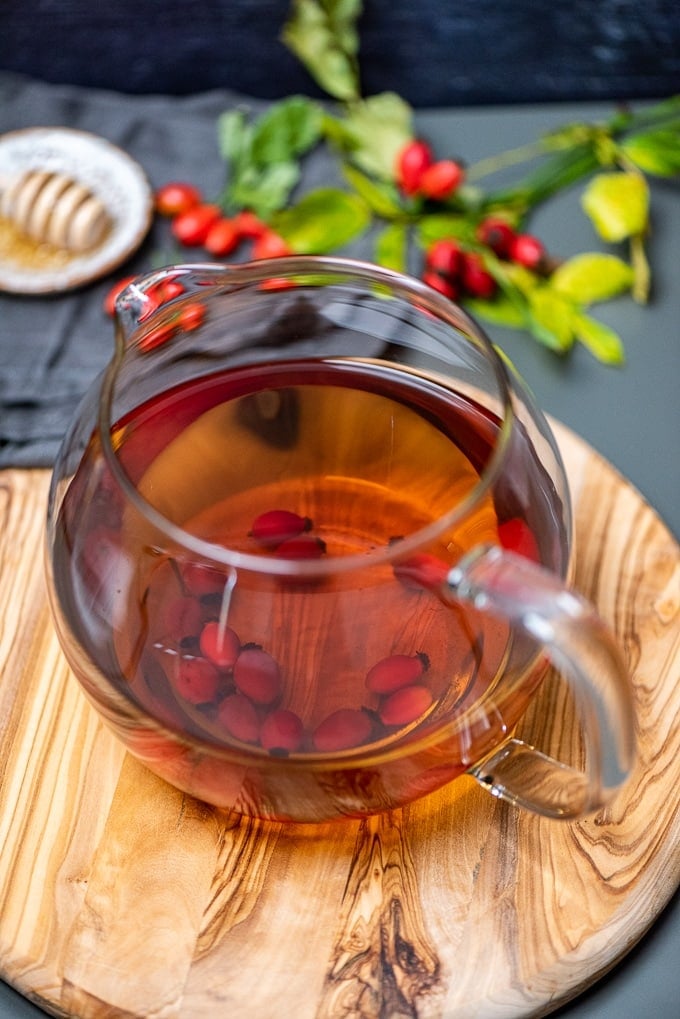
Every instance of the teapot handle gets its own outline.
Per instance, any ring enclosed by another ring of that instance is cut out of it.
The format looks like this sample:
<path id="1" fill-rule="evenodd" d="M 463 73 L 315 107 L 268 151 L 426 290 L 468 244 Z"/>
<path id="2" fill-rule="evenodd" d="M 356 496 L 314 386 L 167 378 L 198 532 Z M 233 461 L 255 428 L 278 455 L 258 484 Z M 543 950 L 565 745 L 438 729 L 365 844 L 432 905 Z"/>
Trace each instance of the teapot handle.
<path id="1" fill-rule="evenodd" d="M 444 587 L 446 599 L 467 602 L 484 611 L 505 618 L 514 628 L 521 628 L 543 647 L 552 664 L 566 677 L 575 696 L 585 736 L 586 766 L 584 772 L 559 761 L 519 739 L 511 738 L 469 769 L 469 773 L 494 796 L 552 818 L 576 818 L 604 807 L 631 772 L 635 753 L 634 715 L 631 685 L 621 653 L 612 634 L 591 604 L 563 583 L 555 574 L 516 554 L 494 546 L 480 546 L 465 555 L 448 573 Z"/>

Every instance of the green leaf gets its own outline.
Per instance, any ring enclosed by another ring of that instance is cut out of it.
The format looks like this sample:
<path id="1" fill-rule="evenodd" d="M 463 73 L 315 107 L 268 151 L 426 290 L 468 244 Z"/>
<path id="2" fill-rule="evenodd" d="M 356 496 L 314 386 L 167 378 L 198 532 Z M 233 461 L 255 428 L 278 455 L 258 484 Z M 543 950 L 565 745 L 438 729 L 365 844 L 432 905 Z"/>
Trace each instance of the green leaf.
<path id="1" fill-rule="evenodd" d="M 375 214 L 385 219 L 393 219 L 403 215 L 403 210 L 399 201 L 396 189 L 392 185 L 372 179 L 364 174 L 356 168 L 348 164 L 344 164 L 342 170 L 344 177 L 350 185 L 363 199 Z"/>
<path id="2" fill-rule="evenodd" d="M 641 132 L 631 136 L 621 142 L 620 147 L 624 154 L 644 172 L 661 177 L 670 177 L 680 174 L 680 133 L 677 129 L 664 128 L 653 131 Z"/>
<path id="3" fill-rule="evenodd" d="M 630 265 L 616 256 L 604 253 L 583 253 L 566 261 L 553 272 L 550 281 L 551 288 L 566 297 L 585 305 L 610 299 L 622 292 L 630 289 L 634 281 L 634 272 Z"/>
<path id="4" fill-rule="evenodd" d="M 541 285 L 541 280 L 539 276 L 520 264 L 507 262 L 496 259 L 487 259 L 487 267 L 502 288 L 506 291 L 510 289 L 514 292 L 518 292 L 526 297 Z"/>
<path id="5" fill-rule="evenodd" d="M 252 157 L 255 163 L 262 166 L 278 162 L 287 162 L 305 153 L 319 140 L 321 134 L 322 112 L 317 104 L 302 96 L 292 96 L 272 105 L 269 110 L 259 117 L 254 127 L 251 149 Z"/>
<path id="6" fill-rule="evenodd" d="M 584 210 L 591 220 L 598 234 L 606 241 L 617 242 L 644 231 L 647 225 L 649 201 L 649 194 L 646 181 L 641 174 L 633 172 L 616 172 L 596 175 L 589 183 L 582 195 L 581 203 Z"/>
<path id="7" fill-rule="evenodd" d="M 527 313 L 522 308 L 519 303 L 502 294 L 498 294 L 494 299 L 488 301 L 470 298 L 465 300 L 465 305 L 473 315 L 490 323 L 508 328 L 520 330 L 527 327 Z"/>
<path id="8" fill-rule="evenodd" d="M 324 253 L 338 249 L 364 231 L 370 222 L 370 212 L 366 204 L 359 197 L 331 187 L 310 192 L 297 204 L 278 213 L 271 221 L 273 228 L 284 237 L 295 251 L 301 253 Z"/>
<path id="9" fill-rule="evenodd" d="M 357 59 L 359 40 L 356 24 L 362 9 L 361 0 L 293 0 L 291 14 L 282 31 L 282 41 L 298 58 L 321 88 L 337 99 L 343 101 L 352 101 L 360 98 L 360 89 Z"/>
<path id="10" fill-rule="evenodd" d="M 237 209 L 244 208 L 250 209 L 263 218 L 268 219 L 271 214 L 285 206 L 292 190 L 299 180 L 300 172 L 298 165 L 292 162 L 279 162 L 259 170 L 251 164 L 230 185 L 227 191 L 227 202 L 229 207 Z"/>
<path id="11" fill-rule="evenodd" d="M 577 339 L 600 361 L 609 365 L 621 365 L 625 360 L 623 344 L 618 334 L 611 328 L 582 313 L 576 313 L 573 318 L 574 329 Z"/>
<path id="12" fill-rule="evenodd" d="M 575 336 L 573 322 L 575 309 L 572 303 L 561 295 L 544 286 L 532 291 L 529 295 L 529 324 L 532 334 L 543 344 L 560 353 L 567 351 L 573 344 Z"/>
<path id="13" fill-rule="evenodd" d="M 237 172 L 239 167 L 250 158 L 250 150 L 252 139 L 252 128 L 247 122 L 244 112 L 240 110 L 230 110 L 219 117 L 217 123 L 217 133 L 218 147 L 220 154 L 224 160 L 231 164 L 233 172 Z"/>
<path id="14" fill-rule="evenodd" d="M 420 216 L 417 225 L 417 240 L 421 247 L 426 249 L 438 240 L 450 238 L 462 241 L 474 242 L 475 232 L 475 227 L 464 215 L 452 213 L 436 213 Z"/>
<path id="15" fill-rule="evenodd" d="M 388 181 L 394 181 L 397 156 L 400 150 L 413 136 L 413 112 L 410 106 L 395 93 L 386 92 L 368 98 L 352 105 L 344 119 L 335 125 L 336 140 L 340 142 L 356 165 L 370 175 Z"/>
<path id="16" fill-rule="evenodd" d="M 376 263 L 390 269 L 400 272 L 405 272 L 407 268 L 407 258 L 408 252 L 407 248 L 408 232 L 407 227 L 403 224 L 393 223 L 384 228 L 379 234 L 376 241 L 374 252 L 374 256 Z"/>

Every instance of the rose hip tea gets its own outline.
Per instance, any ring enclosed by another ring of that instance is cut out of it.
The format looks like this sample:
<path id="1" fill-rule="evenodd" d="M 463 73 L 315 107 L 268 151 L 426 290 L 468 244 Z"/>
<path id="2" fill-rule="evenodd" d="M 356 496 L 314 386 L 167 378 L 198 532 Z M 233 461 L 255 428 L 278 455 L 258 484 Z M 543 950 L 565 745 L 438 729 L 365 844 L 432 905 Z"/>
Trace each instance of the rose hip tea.
<path id="1" fill-rule="evenodd" d="M 120 496 L 109 468 L 72 485 L 62 506 L 57 532 L 59 570 L 73 573 L 61 594 L 68 613 L 69 592 L 85 585 L 68 621 L 124 699 L 139 705 L 175 733 L 207 741 L 216 752 L 211 759 L 177 743 L 159 741 L 152 727 L 134 726 L 123 735 L 136 751 L 156 757 L 176 784 L 229 806 L 245 795 L 261 814 L 280 811 L 276 783 L 268 783 L 268 760 L 345 755 L 349 764 L 343 775 L 323 772 L 318 789 L 300 788 L 310 817 L 325 816 L 324 798 L 340 799 L 349 813 L 391 805 L 435 787 L 467 765 L 442 752 L 431 734 L 471 703 L 491 696 L 499 672 L 514 671 L 519 680 L 536 658 L 533 646 L 510 638 L 508 624 L 442 598 L 441 589 L 450 568 L 467 551 L 483 542 L 500 543 L 538 562 L 555 554 L 553 491 L 534 467 L 535 491 L 529 500 L 501 487 L 476 500 L 470 512 L 410 553 L 408 538 L 429 528 L 472 495 L 498 438 L 499 422 L 490 412 L 438 379 L 378 360 L 304 359 L 223 371 L 178 386 L 140 407 L 113 426 L 112 438 L 120 466 L 149 505 L 200 543 L 229 551 L 228 563 L 173 547 Z M 479 731 L 469 726 L 470 758 L 517 720 L 530 686 L 480 715 Z M 370 757 L 387 747 L 403 751 L 380 771 Z M 261 569 L 248 569 L 253 555 Z"/>
<path id="2" fill-rule="evenodd" d="M 230 266 L 173 266 L 132 282 L 117 300 L 115 355 L 78 410 L 56 460 L 47 513 L 47 579 L 57 631 L 69 663 L 95 708 L 130 751 L 171 784 L 218 807 L 261 818 L 315 822 L 397 808 L 467 772 L 492 794 L 551 817 L 576 817 L 608 801 L 630 769 L 633 725 L 628 680 L 613 638 L 592 607 L 566 584 L 572 530 L 566 477 L 551 430 L 520 382 L 465 312 L 419 281 L 366 264 L 340 259 L 297 256 Z M 585 766 L 555 760 L 517 738 L 513 731 L 552 660 L 571 684 L 580 710 Z"/>

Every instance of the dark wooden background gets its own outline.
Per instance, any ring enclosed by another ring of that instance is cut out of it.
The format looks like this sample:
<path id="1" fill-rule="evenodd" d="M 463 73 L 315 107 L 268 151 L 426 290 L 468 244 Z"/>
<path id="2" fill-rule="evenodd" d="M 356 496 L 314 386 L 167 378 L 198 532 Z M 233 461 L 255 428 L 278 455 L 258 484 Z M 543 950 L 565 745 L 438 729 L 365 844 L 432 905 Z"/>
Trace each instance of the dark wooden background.
<path id="1" fill-rule="evenodd" d="M 655 98 L 680 91 L 680 4 L 675 0 L 442 0 L 365 0 L 360 26 L 363 92 L 368 95 L 391 87 L 418 107 L 593 99 Z M 289 9 L 289 0 L 123 0 L 102 4 L 86 0 L 0 0 L 0 69 L 24 73 L 51 82 L 115 89 L 123 92 L 181 94 L 226 87 L 266 99 L 295 92 L 319 95 L 307 74 L 278 38 Z"/>

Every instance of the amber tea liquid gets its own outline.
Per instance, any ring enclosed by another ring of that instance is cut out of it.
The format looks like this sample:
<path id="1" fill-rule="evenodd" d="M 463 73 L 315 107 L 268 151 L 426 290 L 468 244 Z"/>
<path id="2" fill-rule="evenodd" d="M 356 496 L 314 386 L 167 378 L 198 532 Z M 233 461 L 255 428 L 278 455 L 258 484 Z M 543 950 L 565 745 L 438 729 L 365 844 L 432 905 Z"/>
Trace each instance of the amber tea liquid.
<path id="1" fill-rule="evenodd" d="M 250 811 L 281 816 L 275 785 L 275 761 L 322 761 L 330 754 L 347 758 L 347 768 L 325 774 L 318 794 L 347 804 L 348 813 L 377 808 L 429 791 L 427 777 L 403 792 L 429 754 L 432 789 L 464 768 L 471 746 L 452 755 L 438 744 L 436 733 L 473 703 L 489 701 L 500 674 L 515 671 L 519 679 L 534 660 L 534 651 L 512 638 L 505 623 L 448 601 L 443 592 L 447 571 L 464 552 L 483 542 L 502 543 L 554 567 L 556 509 L 551 488 L 537 464 L 528 471 L 534 491 L 515 492 L 511 481 L 477 499 L 471 512 L 437 532 L 417 550 L 400 556 L 403 539 L 434 525 L 474 493 L 499 435 L 499 421 L 475 401 L 424 375 L 377 361 L 311 359 L 231 369 L 181 385 L 144 405 L 115 425 L 112 436 L 119 462 L 139 493 L 155 511 L 194 538 L 230 550 L 231 567 L 170 539 L 127 500 L 112 474 L 104 468 L 85 499 L 75 478 L 60 513 L 64 569 L 80 594 L 70 623 L 125 702 L 143 706 L 170 730 L 207 740 L 214 746 L 217 764 L 189 751 L 168 753 L 168 778 L 213 801 L 248 796 Z M 466 728 L 465 741 L 493 740 L 514 718 L 495 703 Z M 382 748 L 405 748 L 385 770 L 367 763 Z M 310 798 L 310 817 L 324 816 L 315 789 L 300 778 L 300 795 Z M 138 751 L 144 728 L 125 723 L 123 735 Z M 233 553 L 260 556 L 258 569 L 240 566 Z M 298 574 L 295 564 L 314 563 L 313 576 Z M 150 753 L 159 754 L 159 741 L 149 740 Z M 533 456 L 519 444 L 515 456 Z M 242 761 L 236 773 L 230 755 Z"/>

